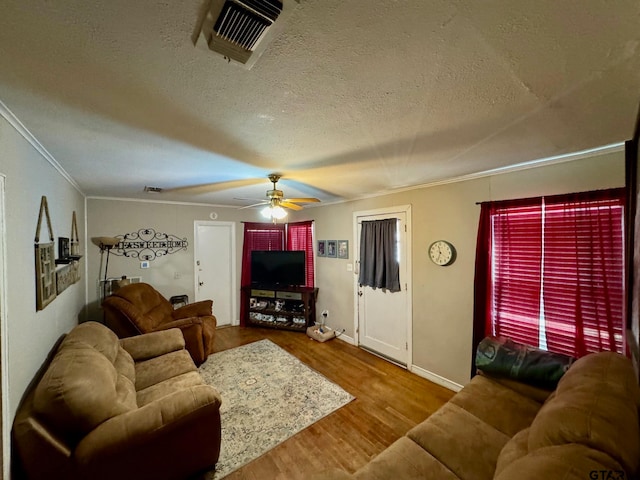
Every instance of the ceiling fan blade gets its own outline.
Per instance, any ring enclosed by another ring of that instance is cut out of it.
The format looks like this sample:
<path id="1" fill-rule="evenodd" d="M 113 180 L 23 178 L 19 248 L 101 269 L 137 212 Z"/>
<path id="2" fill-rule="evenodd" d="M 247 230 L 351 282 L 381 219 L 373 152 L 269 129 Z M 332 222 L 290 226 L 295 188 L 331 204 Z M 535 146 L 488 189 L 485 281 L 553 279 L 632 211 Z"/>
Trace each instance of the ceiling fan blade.
<path id="1" fill-rule="evenodd" d="M 301 210 L 304 208 L 300 206 L 293 203 L 291 203 L 287 201 L 281 201 L 280 204 L 280 206 L 291 209 L 296 211 Z"/>
<path id="2" fill-rule="evenodd" d="M 287 199 L 283 199 L 283 201 L 287 202 L 306 203 L 315 203 L 320 202 L 320 200 L 316 198 L 285 198 Z"/>
<path id="3" fill-rule="evenodd" d="M 187 193 L 200 194 L 209 193 L 246 186 L 254 185 L 262 182 L 262 180 L 255 178 L 251 178 L 249 179 L 245 179 L 233 180 L 218 182 L 178 187 L 162 189 L 161 193 Z"/>
<path id="4" fill-rule="evenodd" d="M 267 201 L 261 201 L 261 202 L 239 207 L 239 209 L 246 209 L 262 205 L 267 205 L 270 203 Z"/>
<path id="5" fill-rule="evenodd" d="M 242 197 L 235 197 L 232 199 L 236 200 L 245 201 L 264 202 L 267 202 L 268 200 L 258 198 Z"/>

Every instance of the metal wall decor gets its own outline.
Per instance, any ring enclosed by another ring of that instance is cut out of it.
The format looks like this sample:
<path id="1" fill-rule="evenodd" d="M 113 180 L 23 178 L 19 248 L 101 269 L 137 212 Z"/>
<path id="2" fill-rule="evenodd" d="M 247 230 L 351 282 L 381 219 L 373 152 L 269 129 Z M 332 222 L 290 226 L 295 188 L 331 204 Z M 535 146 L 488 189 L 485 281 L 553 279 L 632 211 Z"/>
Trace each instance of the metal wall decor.
<path id="1" fill-rule="evenodd" d="M 122 240 L 111 249 L 111 254 L 144 260 L 151 261 L 157 258 L 181 251 L 186 251 L 188 244 L 186 238 L 180 238 L 172 234 L 157 232 L 152 228 L 145 228 L 138 231 L 115 236 Z"/>
<path id="2" fill-rule="evenodd" d="M 57 294 L 56 281 L 55 252 L 54 254 L 54 237 L 50 219 L 47 200 L 46 196 L 42 196 L 41 201 L 35 238 L 35 266 L 36 288 L 36 310 L 42 310 L 55 299 Z M 49 243 L 40 243 L 40 231 L 43 213 L 45 213 L 49 235 Z"/>

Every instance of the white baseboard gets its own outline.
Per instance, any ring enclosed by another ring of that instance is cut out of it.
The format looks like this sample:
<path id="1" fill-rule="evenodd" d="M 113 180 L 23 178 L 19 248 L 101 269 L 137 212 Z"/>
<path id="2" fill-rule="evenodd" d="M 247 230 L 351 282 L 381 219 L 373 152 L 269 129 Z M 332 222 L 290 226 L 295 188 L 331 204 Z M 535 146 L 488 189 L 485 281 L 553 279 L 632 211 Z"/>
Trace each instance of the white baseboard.
<path id="1" fill-rule="evenodd" d="M 354 338 L 353 338 L 342 333 L 343 334 L 339 334 L 336 338 L 346 342 L 352 345 L 355 345 L 355 341 Z"/>
<path id="2" fill-rule="evenodd" d="M 464 387 L 441 376 L 419 367 L 413 365 L 410 370 L 413 373 L 446 388 L 455 392 L 459 391 Z"/>

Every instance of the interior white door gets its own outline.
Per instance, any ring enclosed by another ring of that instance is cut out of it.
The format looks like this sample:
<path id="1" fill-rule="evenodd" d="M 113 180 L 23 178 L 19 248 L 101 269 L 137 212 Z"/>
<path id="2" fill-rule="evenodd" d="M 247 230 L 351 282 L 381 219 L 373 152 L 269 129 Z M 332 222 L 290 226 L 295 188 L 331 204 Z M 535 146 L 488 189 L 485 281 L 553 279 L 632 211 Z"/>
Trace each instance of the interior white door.
<path id="1" fill-rule="evenodd" d="M 231 222 L 225 222 L 195 221 L 195 283 L 196 301 L 211 299 L 213 303 L 213 312 L 216 317 L 218 326 L 239 324 L 239 320 L 236 314 L 235 261 L 235 224 Z"/>
<path id="2" fill-rule="evenodd" d="M 364 286 L 356 285 L 357 290 L 357 337 L 359 345 L 383 356 L 403 366 L 407 366 L 410 359 L 410 290 L 408 270 L 408 261 L 407 220 L 409 212 L 407 207 L 400 207 L 395 211 L 391 210 L 376 214 L 355 214 L 357 229 L 355 247 L 356 261 L 359 261 L 361 227 L 362 221 L 392 218 L 397 218 L 397 232 L 399 271 L 401 291 L 395 292 Z"/>

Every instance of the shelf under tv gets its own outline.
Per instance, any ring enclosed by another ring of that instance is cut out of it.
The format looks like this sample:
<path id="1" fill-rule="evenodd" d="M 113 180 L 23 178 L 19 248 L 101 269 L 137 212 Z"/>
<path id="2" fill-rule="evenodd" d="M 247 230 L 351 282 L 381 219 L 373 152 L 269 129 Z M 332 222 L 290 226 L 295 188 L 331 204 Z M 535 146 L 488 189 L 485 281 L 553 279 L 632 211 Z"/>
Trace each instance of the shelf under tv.
<path id="1" fill-rule="evenodd" d="M 245 325 L 249 326 L 290 330 L 295 331 L 306 332 L 307 327 L 315 325 L 316 317 L 316 310 L 315 306 L 318 292 L 318 288 L 289 286 L 277 287 L 252 286 L 243 287 L 243 297 L 245 304 Z"/>

